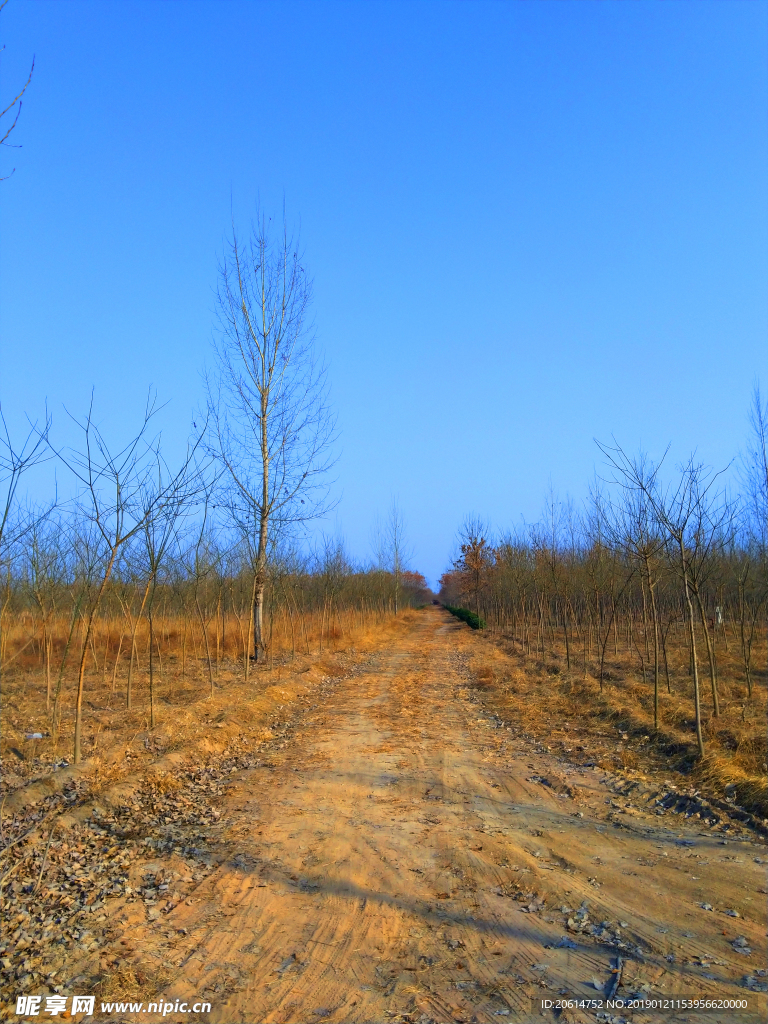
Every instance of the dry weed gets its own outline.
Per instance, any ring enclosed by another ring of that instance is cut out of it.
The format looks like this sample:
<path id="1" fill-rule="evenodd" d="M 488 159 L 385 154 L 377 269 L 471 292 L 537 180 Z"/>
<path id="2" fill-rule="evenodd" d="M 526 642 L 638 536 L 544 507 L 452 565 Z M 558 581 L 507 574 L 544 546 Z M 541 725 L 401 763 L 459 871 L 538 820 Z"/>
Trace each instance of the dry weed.
<path id="1" fill-rule="evenodd" d="M 492 686 L 496 681 L 496 674 L 494 668 L 488 665 L 480 665 L 475 670 L 475 685 L 480 688 Z"/>
<path id="2" fill-rule="evenodd" d="M 718 653 L 720 717 L 712 716 L 709 680 L 703 665 L 701 688 L 707 756 L 702 762 L 697 755 L 691 681 L 686 654 L 670 647 L 671 694 L 662 675 L 659 729 L 653 730 L 653 684 L 648 672 L 643 682 L 636 659 L 624 654 L 609 660 L 602 692 L 596 679 L 573 657 L 571 671 L 567 670 L 564 650 L 551 650 L 546 658 L 526 657 L 504 637 L 486 634 L 473 637 L 470 664 L 473 683 L 498 709 L 499 713 L 523 732 L 547 743 L 555 742 L 579 760 L 589 760 L 610 771 L 660 770 L 678 772 L 722 797 L 728 789 L 740 805 L 764 818 L 768 818 L 768 782 L 766 775 L 768 744 L 765 727 L 766 689 L 764 673 L 756 678 L 751 701 L 739 676 L 738 652 L 732 648 Z M 764 650 L 758 653 L 764 664 Z"/>
<path id="3" fill-rule="evenodd" d="M 124 1001 L 143 1000 L 154 995 L 157 990 L 157 986 L 151 986 L 149 977 L 142 971 L 127 967 L 108 967 L 93 991 L 99 1001 Z"/>

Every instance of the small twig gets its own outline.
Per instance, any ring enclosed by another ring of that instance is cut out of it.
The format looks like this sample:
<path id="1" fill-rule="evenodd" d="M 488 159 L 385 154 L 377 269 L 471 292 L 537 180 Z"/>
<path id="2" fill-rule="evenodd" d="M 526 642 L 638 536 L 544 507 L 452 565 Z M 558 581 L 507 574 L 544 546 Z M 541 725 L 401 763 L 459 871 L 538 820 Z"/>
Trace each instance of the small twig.
<path id="1" fill-rule="evenodd" d="M 1 804 L 0 802 L 0 844 L 2 841 L 3 836 L 2 823 L 2 814 L 4 807 L 5 803 L 10 792 L 10 790 L 4 794 Z"/>
<path id="2" fill-rule="evenodd" d="M 32 893 L 33 897 L 36 894 L 40 886 L 49 850 L 54 832 L 57 826 L 58 822 L 54 822 L 50 832 L 48 841 L 45 850 L 40 870 L 37 881 Z"/>

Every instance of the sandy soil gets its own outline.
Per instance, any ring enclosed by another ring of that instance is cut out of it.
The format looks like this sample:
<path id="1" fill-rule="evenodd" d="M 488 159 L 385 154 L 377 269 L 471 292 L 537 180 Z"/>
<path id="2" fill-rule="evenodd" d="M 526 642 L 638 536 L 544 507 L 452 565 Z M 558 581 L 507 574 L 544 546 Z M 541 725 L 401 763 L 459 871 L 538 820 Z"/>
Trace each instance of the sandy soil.
<path id="1" fill-rule="evenodd" d="M 212 1022 L 428 1021 L 747 1020 L 737 1010 L 711 1014 L 609 1011 L 604 1004 L 609 991 L 617 997 L 748 999 L 757 1019 L 765 1019 L 765 996 L 744 987 L 765 985 L 765 842 L 750 832 L 728 838 L 618 796 L 613 778 L 602 769 L 575 766 L 512 736 L 467 685 L 467 654 L 483 640 L 438 609 L 428 609 L 387 652 L 376 655 L 363 672 L 337 681 L 294 719 L 290 737 L 268 763 L 234 774 L 220 808 L 226 831 L 226 857 L 181 904 L 152 922 L 141 904 L 125 906 L 115 924 L 137 963 L 166 976 L 165 1000 L 210 999 Z M 564 997 L 593 1000 L 591 1008 L 541 1012 L 541 1001 Z"/>

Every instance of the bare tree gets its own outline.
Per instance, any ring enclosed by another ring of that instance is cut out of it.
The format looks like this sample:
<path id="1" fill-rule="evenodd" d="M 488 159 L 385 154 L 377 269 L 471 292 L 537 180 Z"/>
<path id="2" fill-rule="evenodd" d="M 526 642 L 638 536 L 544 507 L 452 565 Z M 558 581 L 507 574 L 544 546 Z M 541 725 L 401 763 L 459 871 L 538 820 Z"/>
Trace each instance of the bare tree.
<path id="1" fill-rule="evenodd" d="M 406 540 L 404 518 L 397 500 L 393 498 L 385 528 L 386 548 L 390 571 L 393 575 L 394 585 L 394 614 L 398 615 L 403 572 L 408 568 L 411 552 Z"/>
<path id="2" fill-rule="evenodd" d="M 615 481 L 628 491 L 643 494 L 659 526 L 665 531 L 676 569 L 682 584 L 687 611 L 694 692 L 695 725 L 700 757 L 705 753 L 703 734 L 694 609 L 696 601 L 706 630 L 700 591 L 709 558 L 717 544 L 722 542 L 733 515 L 732 510 L 718 486 L 721 473 L 715 473 L 696 462 L 693 455 L 681 466 L 678 482 L 672 487 L 663 487 L 658 475 L 663 461 L 653 466 L 646 458 L 630 458 L 618 444 L 614 447 L 599 445 L 618 474 Z M 705 632 L 710 662 L 714 715 L 719 713 L 718 698 L 710 638 Z"/>
<path id="3" fill-rule="evenodd" d="M 323 636 L 327 625 L 327 634 L 330 647 L 333 636 L 333 618 L 338 593 L 344 581 L 352 572 L 353 568 L 345 550 L 343 541 L 339 538 L 323 537 L 322 549 L 316 552 L 314 558 L 316 574 L 322 582 L 323 601 L 321 618 L 319 651 L 322 652 Z"/>
<path id="4" fill-rule="evenodd" d="M 48 516 L 55 506 L 55 500 L 44 508 L 29 507 L 23 511 L 18 502 L 18 488 L 24 474 L 50 456 L 46 446 L 51 424 L 47 411 L 42 427 L 33 422 L 20 444 L 14 441 L 0 405 L 0 572 L 10 575 L 11 553 L 27 532 Z M 5 602 L 0 604 L 0 654 L 3 650 L 2 637 L 2 625 Z M 2 660 L 0 656 L 0 678 Z"/>
<path id="5" fill-rule="evenodd" d="M 574 562 L 580 525 L 571 501 L 560 502 L 550 484 L 547 494 L 543 516 L 540 523 L 531 527 L 531 535 L 540 560 L 547 570 L 556 607 L 560 606 L 565 641 L 567 669 L 571 670 L 571 658 L 569 632 L 570 590 L 571 568 Z"/>
<path id="6" fill-rule="evenodd" d="M 645 455 L 641 454 L 634 463 L 641 486 L 622 490 L 620 502 L 612 503 L 612 514 L 606 521 L 613 544 L 622 549 L 639 570 L 642 595 L 646 657 L 651 656 L 648 647 L 647 609 L 646 591 L 650 598 L 653 645 L 654 698 L 654 729 L 659 730 L 659 623 L 656 597 L 657 587 L 661 574 L 660 558 L 665 546 L 665 535 L 649 497 L 648 489 L 652 486 L 651 480 L 654 470 Z M 645 671 L 645 663 L 641 652 L 643 675 Z"/>
<path id="7" fill-rule="evenodd" d="M 154 728 L 156 723 L 155 708 L 155 651 L 154 610 L 157 587 L 173 546 L 178 540 L 178 531 L 182 518 L 190 511 L 199 486 L 201 471 L 190 473 L 188 460 L 183 471 L 172 477 L 159 464 L 156 478 L 144 483 L 141 492 L 139 508 L 142 514 L 141 536 L 148 583 L 146 593 L 146 612 L 149 628 L 149 671 L 150 727 Z"/>
<path id="8" fill-rule="evenodd" d="M 230 489 L 229 507 L 243 537 L 256 536 L 252 613 L 254 655 L 257 662 L 266 659 L 266 646 L 263 615 L 270 543 L 275 534 L 327 512 L 327 486 L 323 477 L 330 466 L 329 447 L 334 438 L 334 422 L 328 407 L 325 370 L 316 360 L 309 314 L 312 289 L 296 239 L 290 236 L 284 222 L 280 233 L 271 233 L 268 221 L 260 214 L 246 242 L 241 241 L 234 229 L 219 273 L 218 308 L 219 331 L 216 344 L 216 374 L 208 382 L 208 401 L 213 449 L 225 467 Z"/>
<path id="9" fill-rule="evenodd" d="M 611 521 L 612 509 L 598 481 L 594 482 L 590 495 L 590 507 L 586 520 L 586 536 L 589 546 L 586 571 L 594 597 L 595 628 L 600 656 L 599 671 L 599 688 L 603 691 L 607 647 L 612 627 L 616 630 L 616 617 L 619 604 L 632 582 L 636 569 L 636 564 L 625 565 L 619 550 L 611 541 L 616 531 Z M 609 612 L 604 606 L 610 598 Z"/>
<path id="10" fill-rule="evenodd" d="M 386 584 L 387 576 L 391 577 L 393 606 L 395 616 L 399 611 L 403 572 L 407 570 L 412 553 L 406 538 L 404 518 L 397 499 L 393 497 L 386 519 L 382 522 L 377 514 L 371 536 L 371 543 L 374 553 L 375 569 L 380 576 L 381 581 Z"/>
<path id="11" fill-rule="evenodd" d="M 83 614 L 85 626 L 78 672 L 74 748 L 74 762 L 79 764 L 82 754 L 82 709 L 86 660 L 95 617 L 119 555 L 124 546 L 145 527 L 149 519 L 161 513 L 168 502 L 173 500 L 187 474 L 194 448 L 189 452 L 181 470 L 175 474 L 164 474 L 158 439 L 149 437 L 151 423 L 158 410 L 155 399 L 149 395 L 140 427 L 126 445 L 116 450 L 112 449 L 93 419 L 93 397 L 84 421 L 73 420 L 82 433 L 83 447 L 79 450 L 56 450 L 57 455 L 73 474 L 81 487 L 77 502 L 78 511 L 91 526 L 99 541 L 94 587 L 88 598 Z M 153 482 L 156 478 L 162 482 L 152 491 Z M 152 501 L 143 500 L 147 493 L 152 493 Z"/>

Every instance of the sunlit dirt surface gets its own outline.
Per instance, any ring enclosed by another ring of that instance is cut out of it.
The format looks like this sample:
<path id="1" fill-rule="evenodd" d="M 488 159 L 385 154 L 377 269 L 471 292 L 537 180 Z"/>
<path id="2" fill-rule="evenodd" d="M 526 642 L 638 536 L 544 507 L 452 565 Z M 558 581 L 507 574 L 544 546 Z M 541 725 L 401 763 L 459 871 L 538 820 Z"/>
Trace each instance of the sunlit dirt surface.
<path id="1" fill-rule="evenodd" d="M 220 808 L 226 827 L 226 854 L 189 897 L 152 922 L 141 904 L 125 905 L 112 923 L 131 949 L 133 965 L 165 980 L 162 996 L 169 1002 L 205 998 L 213 1007 L 203 1018 L 215 1022 L 471 1021 L 724 1020 L 765 1019 L 765 944 L 765 844 L 750 831 L 730 837 L 616 798 L 604 769 L 572 766 L 546 751 L 515 738 L 467 687 L 467 655 L 480 639 L 439 609 L 427 609 L 360 673 L 328 687 L 323 698 L 304 712 L 291 739 L 270 762 L 235 775 Z M 607 1010 L 608 993 L 616 999 L 748 999 L 753 1014 L 728 1009 L 714 1013 Z M 591 1007 L 542 1011 L 541 1001 L 591 1000 Z"/>

